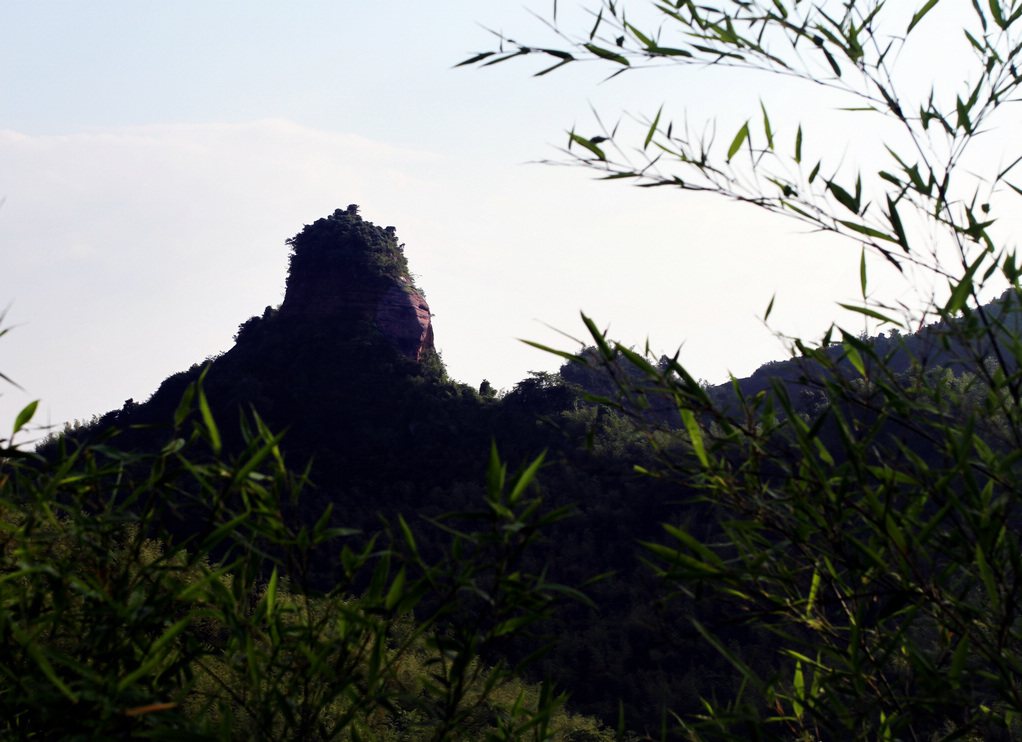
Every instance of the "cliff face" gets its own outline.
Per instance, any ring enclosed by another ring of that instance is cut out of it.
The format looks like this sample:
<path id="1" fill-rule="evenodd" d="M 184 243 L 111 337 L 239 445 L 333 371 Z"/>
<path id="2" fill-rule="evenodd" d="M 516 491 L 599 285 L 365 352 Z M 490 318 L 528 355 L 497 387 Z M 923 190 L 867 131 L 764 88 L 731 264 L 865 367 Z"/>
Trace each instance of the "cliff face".
<path id="1" fill-rule="evenodd" d="M 402 246 L 398 244 L 394 227 L 381 228 L 361 219 L 357 206 L 352 205 L 306 227 L 288 242 L 293 248 L 285 298 L 280 310 L 281 317 L 305 318 L 336 323 L 338 327 L 359 328 L 370 322 L 401 354 L 417 360 L 434 346 L 430 311 L 424 297 L 412 284 Z"/>

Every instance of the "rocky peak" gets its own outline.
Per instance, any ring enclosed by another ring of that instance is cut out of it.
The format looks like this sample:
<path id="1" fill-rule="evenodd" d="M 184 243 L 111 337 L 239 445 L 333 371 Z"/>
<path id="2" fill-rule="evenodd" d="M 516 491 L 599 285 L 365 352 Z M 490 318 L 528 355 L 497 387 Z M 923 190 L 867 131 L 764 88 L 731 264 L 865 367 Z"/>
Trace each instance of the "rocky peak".
<path id="1" fill-rule="evenodd" d="M 356 328 L 368 320 L 400 353 L 419 360 L 424 352 L 434 347 L 430 311 L 424 297 L 411 280 L 402 244 L 398 243 L 394 227 L 382 228 L 360 218 L 357 205 L 349 205 L 346 210 L 338 209 L 332 214 L 309 225 L 287 242 L 292 248 L 285 299 L 279 311 L 282 317 L 334 320 L 347 327 Z"/>

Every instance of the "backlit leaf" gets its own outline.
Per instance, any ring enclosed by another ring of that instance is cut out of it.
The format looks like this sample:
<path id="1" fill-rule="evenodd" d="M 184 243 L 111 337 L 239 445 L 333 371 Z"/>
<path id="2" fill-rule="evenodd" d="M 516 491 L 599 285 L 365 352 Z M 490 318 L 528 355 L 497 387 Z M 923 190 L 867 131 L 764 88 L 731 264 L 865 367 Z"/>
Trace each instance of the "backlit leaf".
<path id="1" fill-rule="evenodd" d="M 749 127 L 747 121 L 741 128 L 733 140 L 729 148 L 727 156 L 729 160 L 737 153 L 749 135 Z"/>

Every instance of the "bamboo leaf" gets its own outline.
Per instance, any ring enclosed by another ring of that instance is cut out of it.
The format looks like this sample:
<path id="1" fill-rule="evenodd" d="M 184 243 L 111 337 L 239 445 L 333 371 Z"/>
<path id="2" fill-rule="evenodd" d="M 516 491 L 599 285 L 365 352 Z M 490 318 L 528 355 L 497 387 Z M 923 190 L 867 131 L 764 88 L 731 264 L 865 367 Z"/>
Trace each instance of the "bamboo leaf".
<path id="1" fill-rule="evenodd" d="M 26 647 L 28 653 L 35 661 L 39 669 L 54 686 L 73 703 L 78 703 L 78 696 L 61 680 L 44 654 L 44 650 L 31 639 L 27 639 L 28 643 Z"/>
<path id="2" fill-rule="evenodd" d="M 587 43 L 583 45 L 588 51 L 597 56 L 604 59 L 615 62 L 624 66 L 630 66 L 629 62 L 626 58 L 619 54 L 610 50 L 604 49 L 590 43 Z"/>
<path id="3" fill-rule="evenodd" d="M 907 254 L 909 252 L 909 247 L 907 243 L 907 239 L 900 217 L 897 211 L 895 203 L 888 194 L 887 198 L 888 210 L 887 216 L 895 232 L 897 238 L 897 242 Z"/>
<path id="4" fill-rule="evenodd" d="M 493 56 L 496 52 L 485 52 L 476 55 L 457 64 L 454 66 L 457 67 L 471 65 Z"/>
<path id="5" fill-rule="evenodd" d="M 968 30 L 964 30 L 965 35 L 972 46 L 979 52 L 984 53 L 986 48 L 978 42 L 969 32 Z"/>
<path id="6" fill-rule="evenodd" d="M 417 561 L 420 557 L 415 540 L 410 528 L 402 515 L 398 514 L 398 519 L 404 540 L 409 549 Z"/>
<path id="7" fill-rule="evenodd" d="M 559 62 L 534 74 L 534 77 L 537 77 L 545 75 L 569 63 L 574 60 L 563 60 Z"/>
<path id="8" fill-rule="evenodd" d="M 763 121 L 765 136 L 766 136 L 768 149 L 773 150 L 774 148 L 773 139 L 773 135 L 768 115 L 762 100 L 760 100 L 763 117 Z"/>
<path id="9" fill-rule="evenodd" d="M 861 294 L 864 301 L 867 295 L 867 273 L 865 255 L 865 248 L 863 247 L 861 251 L 860 262 L 860 278 Z"/>
<path id="10" fill-rule="evenodd" d="M 703 562 L 719 570 L 723 570 L 725 565 L 721 559 L 715 552 L 685 530 L 667 523 L 661 525 L 671 536 L 698 555 Z"/>
<path id="11" fill-rule="evenodd" d="M 535 50 L 550 55 L 567 62 L 576 60 L 575 58 L 571 53 L 559 50 L 542 48 Z"/>
<path id="12" fill-rule="evenodd" d="M 531 483 L 533 483 L 539 470 L 543 464 L 545 454 L 541 452 L 518 477 L 508 497 L 508 501 L 509 505 L 514 506 L 518 503 L 522 495 Z"/>
<path id="13" fill-rule="evenodd" d="M 838 220 L 839 223 L 855 232 L 878 239 L 891 242 L 898 243 L 898 239 L 878 230 L 866 226 L 856 222 L 842 220 Z"/>
<path id="14" fill-rule="evenodd" d="M 1000 605 L 1000 595 L 991 569 L 981 544 L 977 542 L 975 552 L 976 564 L 979 570 L 981 578 L 986 588 L 989 600 L 994 610 L 998 610 Z"/>
<path id="15" fill-rule="evenodd" d="M 701 429 L 692 411 L 687 409 L 681 409 L 679 411 L 691 441 L 694 450 L 702 466 L 709 467 L 709 460 L 705 448 Z"/>
<path id="16" fill-rule="evenodd" d="M 389 610 L 393 609 L 396 604 L 400 601 L 403 596 L 406 577 L 406 570 L 403 566 L 396 576 L 386 597 L 385 602 L 385 608 Z"/>
<path id="17" fill-rule="evenodd" d="M 174 414 L 174 424 L 175 428 L 180 427 L 191 410 L 191 404 L 194 397 L 196 388 L 194 383 L 188 386 L 183 394 Z"/>
<path id="18" fill-rule="evenodd" d="M 158 639 L 151 646 L 148 652 L 149 658 L 135 670 L 124 677 L 118 682 L 117 691 L 123 691 L 128 688 L 138 680 L 151 672 L 166 661 L 166 659 L 162 649 L 182 632 L 191 622 L 191 616 L 187 616 L 174 624 Z"/>
<path id="19" fill-rule="evenodd" d="M 972 126 L 969 115 L 971 106 L 966 105 L 966 103 L 962 101 L 960 97 L 956 97 L 956 107 L 957 117 L 956 127 L 962 129 L 968 134 L 972 134 Z"/>
<path id="20" fill-rule="evenodd" d="M 650 127 L 644 142 L 643 150 L 646 149 L 652 140 L 657 128 L 662 112 L 663 105 L 661 105 Z"/>
<path id="21" fill-rule="evenodd" d="M 275 608 L 277 594 L 278 580 L 278 571 L 276 565 L 273 570 L 267 587 L 266 598 L 266 610 L 267 616 L 272 616 Z"/>
<path id="22" fill-rule="evenodd" d="M 822 578 L 818 568 L 814 570 L 810 589 L 810 593 L 806 605 L 805 618 L 809 620 L 812 616 L 816 601 L 819 594 L 819 590 Z"/>
<path id="23" fill-rule="evenodd" d="M 653 45 L 653 42 L 636 27 L 626 21 L 624 24 L 625 29 L 631 31 L 634 36 L 647 48 Z"/>
<path id="24" fill-rule="evenodd" d="M 201 417 L 205 426 L 205 430 L 208 434 L 209 442 L 214 454 L 220 456 L 222 449 L 222 444 L 220 435 L 207 400 L 206 396 L 202 387 L 201 379 L 197 387 L 198 393 L 198 400 Z M 203 377 L 205 376 L 205 372 L 203 372 Z"/>
<path id="25" fill-rule="evenodd" d="M 960 639 L 956 648 L 948 674 L 949 679 L 956 681 L 960 678 L 969 656 L 970 644 L 968 634 L 964 634 Z"/>
<path id="26" fill-rule="evenodd" d="M 853 197 L 839 185 L 832 181 L 826 181 L 827 187 L 838 201 L 842 205 L 850 211 L 858 215 L 859 211 L 859 200 Z"/>
<path id="27" fill-rule="evenodd" d="M 956 283 L 952 283 L 952 291 L 951 296 L 944 308 L 944 312 L 951 316 L 955 315 L 959 311 L 964 307 L 969 297 L 972 293 L 974 285 L 973 278 L 979 266 L 984 259 L 984 255 L 981 255 L 966 271 L 960 280 Z"/>
<path id="28" fill-rule="evenodd" d="M 593 27 L 589 35 L 589 40 L 592 41 L 595 37 L 599 27 L 602 22 L 602 16 L 603 8 L 601 8 L 598 13 Z"/>
<path id="29" fill-rule="evenodd" d="M 573 132 L 569 132 L 569 150 L 572 143 L 576 143 L 592 153 L 601 161 L 606 161 L 606 157 L 604 153 L 593 141 L 580 136 Z"/>
<path id="30" fill-rule="evenodd" d="M 32 419 L 38 407 L 39 401 L 37 400 L 31 402 L 20 411 L 15 420 L 12 435 L 17 433 L 24 428 L 27 423 Z"/>
<path id="31" fill-rule="evenodd" d="M 662 47 L 657 45 L 654 45 L 647 47 L 646 52 L 658 56 L 664 56 L 671 57 L 678 56 L 691 58 L 693 56 L 691 52 L 681 49 L 670 47 Z"/>
<path id="32" fill-rule="evenodd" d="M 797 719 L 801 721 L 803 714 L 803 706 L 802 702 L 805 698 L 805 687 L 801 661 L 797 661 L 793 681 L 793 701 L 792 705 Z"/>
<path id="33" fill-rule="evenodd" d="M 1005 30 L 1006 26 L 1004 17 L 1001 11 L 999 0 L 989 0 L 988 4 L 995 23 L 1001 30 Z"/>
<path id="34" fill-rule="evenodd" d="M 841 77 L 842 73 L 840 68 L 835 60 L 831 54 L 827 49 L 823 48 L 820 50 L 822 50 L 826 58 L 832 69 L 837 77 Z"/>
<path id="35" fill-rule="evenodd" d="M 940 0 L 929 0 L 913 17 L 907 29 L 906 33 L 909 33 L 936 4 Z"/>
<path id="36" fill-rule="evenodd" d="M 847 344 L 844 347 L 846 357 L 861 376 L 866 377 L 866 369 L 860 354 L 855 348 Z"/>
<path id="37" fill-rule="evenodd" d="M 870 308 L 841 303 L 838 303 L 839 306 L 849 311 L 855 312 L 881 321 L 882 322 L 889 323 L 899 327 L 903 327 L 902 323 L 879 312 Z"/>
<path id="38" fill-rule="evenodd" d="M 729 161 L 739 150 L 749 135 L 749 131 L 748 120 L 740 129 L 733 140 L 729 148 L 727 157 Z"/>

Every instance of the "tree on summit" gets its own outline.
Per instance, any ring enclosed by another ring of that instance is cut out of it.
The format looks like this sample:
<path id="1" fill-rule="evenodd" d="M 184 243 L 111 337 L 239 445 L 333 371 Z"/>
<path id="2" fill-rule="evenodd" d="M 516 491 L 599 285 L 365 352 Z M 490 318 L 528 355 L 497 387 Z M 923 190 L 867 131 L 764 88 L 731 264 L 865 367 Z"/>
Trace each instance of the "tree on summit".
<path id="1" fill-rule="evenodd" d="M 352 204 L 345 210 L 337 209 L 330 215 L 304 227 L 302 231 L 286 242 L 293 250 L 290 258 L 289 275 L 303 272 L 314 266 L 343 265 L 353 270 L 365 270 L 372 276 L 397 282 L 410 281 L 408 263 L 393 227 L 383 229 L 360 218 L 358 205 Z"/>

